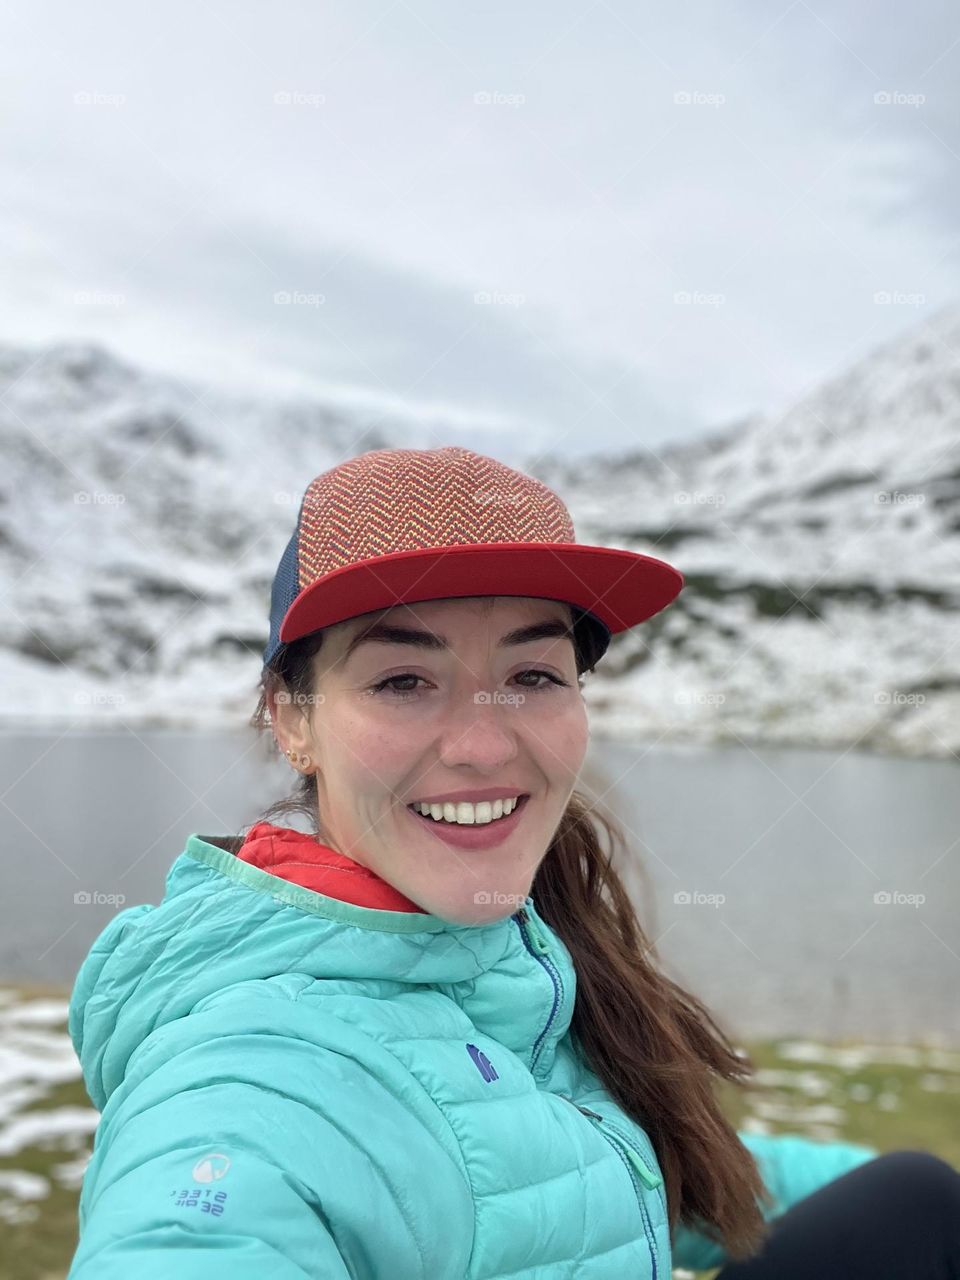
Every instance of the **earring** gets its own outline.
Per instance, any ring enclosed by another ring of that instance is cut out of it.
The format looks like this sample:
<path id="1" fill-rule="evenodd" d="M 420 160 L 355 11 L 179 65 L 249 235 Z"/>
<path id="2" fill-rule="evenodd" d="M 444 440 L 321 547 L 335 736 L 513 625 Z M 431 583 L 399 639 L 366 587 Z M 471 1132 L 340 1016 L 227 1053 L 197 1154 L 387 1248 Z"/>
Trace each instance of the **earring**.
<path id="1" fill-rule="evenodd" d="M 291 749 L 286 752 L 286 754 L 294 766 L 302 770 L 307 768 L 311 763 L 309 755 L 303 754 L 299 754 L 295 751 Z"/>

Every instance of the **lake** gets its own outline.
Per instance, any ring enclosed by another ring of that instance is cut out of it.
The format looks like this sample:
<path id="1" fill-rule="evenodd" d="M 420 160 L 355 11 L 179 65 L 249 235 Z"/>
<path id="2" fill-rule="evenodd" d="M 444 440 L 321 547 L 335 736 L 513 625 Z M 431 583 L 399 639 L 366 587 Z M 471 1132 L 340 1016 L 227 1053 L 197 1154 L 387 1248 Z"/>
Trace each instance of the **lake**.
<path id="1" fill-rule="evenodd" d="M 960 790 L 955 762 L 898 759 L 849 751 L 629 745 L 592 739 L 581 790 L 615 813 L 629 838 L 634 857 L 624 871 L 643 926 L 670 976 L 700 997 L 735 1038 L 801 1035 L 960 1043 Z M 12 732 L 1 736 L 4 892 L 0 901 L 0 980 L 71 983 L 91 942 L 116 909 L 162 898 L 165 875 L 190 834 L 234 834 L 290 788 L 294 774 L 251 729 L 231 732 L 131 729 L 91 733 Z"/>

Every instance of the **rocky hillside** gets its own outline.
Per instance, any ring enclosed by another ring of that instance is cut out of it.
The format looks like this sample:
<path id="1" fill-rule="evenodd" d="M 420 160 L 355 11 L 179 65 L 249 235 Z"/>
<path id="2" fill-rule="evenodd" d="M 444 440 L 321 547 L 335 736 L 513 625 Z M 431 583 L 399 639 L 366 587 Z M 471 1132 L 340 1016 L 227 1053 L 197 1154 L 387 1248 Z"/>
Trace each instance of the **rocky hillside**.
<path id="1" fill-rule="evenodd" d="M 646 731 L 682 737 L 859 746 L 945 756 L 960 749 L 960 311 L 943 311 L 907 339 L 877 349 L 775 419 L 754 418 L 683 448 L 597 460 L 589 467 L 540 462 L 536 473 L 566 494 L 581 537 L 664 557 L 684 573 L 687 584 L 672 607 L 618 645 L 609 683 L 593 688 L 607 729 L 631 734 L 640 720 Z"/>
<path id="2" fill-rule="evenodd" d="M 849 745 L 944 756 L 960 747 L 960 312 L 948 310 L 905 339 L 879 348 L 776 418 L 755 417 L 683 446 L 568 462 L 541 456 L 520 463 L 558 489 L 573 512 L 580 540 L 630 548 L 667 559 L 684 573 L 688 585 L 661 616 L 617 640 L 587 687 L 596 732 L 630 737 Z M 306 482 L 325 467 L 364 449 L 414 444 L 409 425 L 312 403 L 231 401 L 197 387 L 137 371 L 97 346 L 70 344 L 42 350 L 0 349 L 0 538 L 2 715 L 8 724 L 63 722 L 239 723 L 252 708 L 272 578 Z"/>

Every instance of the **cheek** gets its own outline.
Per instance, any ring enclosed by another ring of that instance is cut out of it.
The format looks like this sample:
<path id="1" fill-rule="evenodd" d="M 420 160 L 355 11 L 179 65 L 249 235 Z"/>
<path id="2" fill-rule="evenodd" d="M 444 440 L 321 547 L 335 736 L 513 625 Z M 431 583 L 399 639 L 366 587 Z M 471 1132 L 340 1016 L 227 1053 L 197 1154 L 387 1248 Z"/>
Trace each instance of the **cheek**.
<path id="1" fill-rule="evenodd" d="M 404 733 L 396 730 L 380 716 L 352 712 L 340 718 L 337 727 L 340 745 L 336 753 L 340 775 L 350 780 L 351 787 L 356 795 L 372 795 L 390 790 L 409 771 L 411 757 L 416 751 L 415 737 L 408 727 Z"/>
<path id="2" fill-rule="evenodd" d="M 540 745 L 540 754 L 544 751 L 543 742 L 550 746 L 545 763 L 546 772 L 578 771 L 586 752 L 589 740 L 589 726 L 586 709 L 580 700 L 575 705 L 569 707 L 550 717 L 549 722 L 541 726 L 543 741 Z"/>

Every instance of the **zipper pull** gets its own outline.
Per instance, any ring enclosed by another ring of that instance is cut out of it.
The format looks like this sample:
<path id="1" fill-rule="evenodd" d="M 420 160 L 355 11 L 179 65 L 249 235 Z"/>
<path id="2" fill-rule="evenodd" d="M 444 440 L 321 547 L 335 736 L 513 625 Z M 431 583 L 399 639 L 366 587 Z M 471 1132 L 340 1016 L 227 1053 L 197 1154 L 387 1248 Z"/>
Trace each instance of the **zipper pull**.
<path id="1" fill-rule="evenodd" d="M 644 1185 L 649 1189 L 654 1189 L 662 1185 L 663 1181 L 661 1176 L 649 1168 L 645 1162 L 634 1149 L 631 1143 L 624 1138 L 617 1132 L 609 1130 L 607 1135 L 623 1149 Z M 597 1127 L 603 1131 L 603 1117 L 576 1104 L 581 1111 L 598 1121 Z"/>
<path id="2" fill-rule="evenodd" d="M 534 950 L 541 954 L 549 954 L 551 950 L 551 946 L 549 942 L 525 907 L 521 909 L 524 921 L 527 926 Z"/>
<path id="3" fill-rule="evenodd" d="M 654 1189 L 660 1186 L 662 1182 L 662 1178 L 647 1167 L 645 1163 L 629 1143 L 624 1143 L 628 1157 L 633 1165 L 644 1184 L 649 1189 Z"/>

